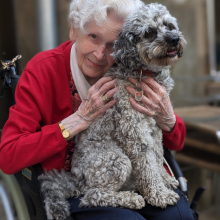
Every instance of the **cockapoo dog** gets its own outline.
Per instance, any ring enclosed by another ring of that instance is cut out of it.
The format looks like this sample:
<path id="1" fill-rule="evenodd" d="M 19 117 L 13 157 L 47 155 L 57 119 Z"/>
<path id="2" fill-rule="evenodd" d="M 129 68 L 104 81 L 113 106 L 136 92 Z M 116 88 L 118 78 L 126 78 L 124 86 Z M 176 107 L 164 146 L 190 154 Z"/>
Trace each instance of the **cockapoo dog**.
<path id="1" fill-rule="evenodd" d="M 131 106 L 129 99 L 130 96 L 124 87 L 131 85 L 127 77 L 140 78 L 140 74 L 137 69 L 148 69 L 157 73 L 155 80 L 166 88 L 168 95 L 174 84 L 169 74 L 169 69 L 181 56 L 186 42 L 182 34 L 179 29 L 176 19 L 170 15 L 165 6 L 159 4 L 153 3 L 148 5 L 143 5 L 138 12 L 129 16 L 126 21 L 118 39 L 115 43 L 113 56 L 116 62 L 114 66 L 106 75 L 118 78 L 117 84 L 119 87 L 114 97 L 119 99 L 116 105 L 106 111 L 104 116 L 95 121 L 88 129 L 80 133 L 74 154 L 72 160 L 71 172 L 59 171 L 51 171 L 44 174 L 39 178 L 42 182 L 42 191 L 46 197 L 45 201 L 50 207 L 51 212 L 56 219 L 65 219 L 69 214 L 69 205 L 65 198 L 82 195 L 80 207 L 102 206 L 123 207 L 133 209 L 140 209 L 145 206 L 145 200 L 152 205 L 164 208 L 168 205 L 175 205 L 180 197 L 172 190 L 178 188 L 178 181 L 173 177 L 168 174 L 163 165 L 164 161 L 163 157 L 162 132 L 153 118 L 138 112 Z M 140 194 L 133 192 L 137 190 Z"/>

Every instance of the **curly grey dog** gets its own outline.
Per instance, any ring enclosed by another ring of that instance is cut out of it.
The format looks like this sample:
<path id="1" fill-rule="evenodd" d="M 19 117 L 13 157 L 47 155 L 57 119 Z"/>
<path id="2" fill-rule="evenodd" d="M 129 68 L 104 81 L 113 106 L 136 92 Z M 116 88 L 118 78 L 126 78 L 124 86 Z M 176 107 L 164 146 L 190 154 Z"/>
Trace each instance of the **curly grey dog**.
<path id="1" fill-rule="evenodd" d="M 145 206 L 145 200 L 152 205 L 164 208 L 168 205 L 175 205 L 180 197 L 172 190 L 178 188 L 178 181 L 167 173 L 163 165 L 162 130 L 157 126 L 153 117 L 150 117 L 138 112 L 131 106 L 129 99 L 130 96 L 124 87 L 130 84 L 127 77 L 139 78 L 140 74 L 136 68 L 148 69 L 158 73 L 155 80 L 166 88 L 168 95 L 174 84 L 169 74 L 169 69 L 181 56 L 186 42 L 182 34 L 179 29 L 176 19 L 170 15 L 165 6 L 158 4 L 151 4 L 141 6 L 140 10 L 128 17 L 118 39 L 115 43 L 114 47 L 115 51 L 112 55 L 117 63 L 114 66 L 106 75 L 116 77 L 119 79 L 117 83 L 119 87 L 114 97 L 119 99 L 118 103 L 106 112 L 104 116 L 95 121 L 88 129 L 80 133 L 75 151 L 72 160 L 72 166 L 71 173 L 52 171 L 46 173 L 41 176 L 39 180 L 43 180 L 42 190 L 46 197 L 45 202 L 49 204 L 51 212 L 56 219 L 65 219 L 69 214 L 69 205 L 65 198 L 82 195 L 80 207 L 102 206 L 123 207 L 133 209 L 140 209 Z M 138 190 L 140 194 L 133 192 Z"/>

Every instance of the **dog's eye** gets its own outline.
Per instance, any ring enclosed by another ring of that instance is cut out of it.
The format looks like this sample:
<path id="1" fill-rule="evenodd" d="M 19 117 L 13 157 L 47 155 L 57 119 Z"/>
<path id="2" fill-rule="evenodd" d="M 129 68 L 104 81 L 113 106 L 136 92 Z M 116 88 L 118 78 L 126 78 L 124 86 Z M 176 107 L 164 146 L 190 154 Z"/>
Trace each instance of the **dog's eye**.
<path id="1" fill-rule="evenodd" d="M 167 26 L 167 29 L 170 30 L 170 31 L 175 29 L 174 25 L 171 23 L 170 22 Z"/>
<path id="2" fill-rule="evenodd" d="M 147 38 L 151 38 L 156 37 L 157 33 L 156 32 L 152 30 L 148 30 L 147 32 L 146 30 L 144 37 Z"/>

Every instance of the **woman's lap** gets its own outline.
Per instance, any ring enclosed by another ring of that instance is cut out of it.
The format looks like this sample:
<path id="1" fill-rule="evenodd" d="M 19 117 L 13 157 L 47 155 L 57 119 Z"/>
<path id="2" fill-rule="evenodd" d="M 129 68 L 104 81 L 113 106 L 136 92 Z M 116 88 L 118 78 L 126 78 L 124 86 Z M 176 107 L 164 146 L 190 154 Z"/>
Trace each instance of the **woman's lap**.
<path id="1" fill-rule="evenodd" d="M 108 207 L 102 207 L 82 208 L 78 208 L 78 206 L 80 202 L 80 200 L 76 198 L 72 198 L 70 199 L 69 199 L 71 206 L 71 213 L 75 220 L 146 220 L 140 214 L 132 210 L 120 208 Z"/>
<path id="2" fill-rule="evenodd" d="M 69 199 L 71 206 L 71 213 L 75 220 L 146 220 L 159 220 L 163 219 L 176 220 L 193 220 L 193 217 L 191 213 L 189 204 L 184 197 L 181 192 L 180 193 L 178 189 L 178 194 L 180 195 L 180 199 L 177 204 L 178 205 L 173 206 L 169 206 L 165 209 L 163 209 L 146 204 L 144 208 L 140 210 L 132 210 L 120 208 L 106 207 L 79 208 L 78 207 L 80 200 L 77 198 L 73 198 Z"/>
<path id="3" fill-rule="evenodd" d="M 180 199 L 177 204 L 178 205 L 172 206 L 168 205 L 166 209 L 162 209 L 157 207 L 146 204 L 144 208 L 140 210 L 136 211 L 139 213 L 147 220 L 159 220 L 163 219 L 176 220 L 194 220 L 190 208 L 190 206 L 185 196 L 180 190 L 176 190 L 180 197 Z"/>

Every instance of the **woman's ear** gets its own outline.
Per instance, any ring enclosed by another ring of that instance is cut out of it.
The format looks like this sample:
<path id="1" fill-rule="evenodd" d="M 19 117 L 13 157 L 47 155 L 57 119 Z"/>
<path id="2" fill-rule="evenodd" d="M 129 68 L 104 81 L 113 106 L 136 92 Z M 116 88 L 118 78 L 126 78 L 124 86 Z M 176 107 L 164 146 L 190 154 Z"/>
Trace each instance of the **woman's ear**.
<path id="1" fill-rule="evenodd" d="M 75 41 L 76 39 L 76 29 L 72 26 L 71 26 L 69 35 L 69 39 L 72 41 Z"/>

